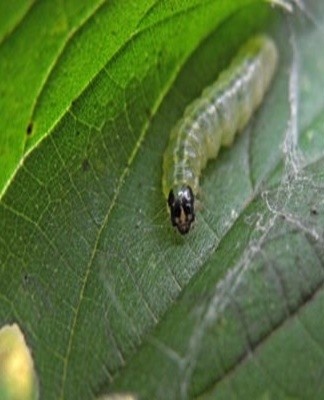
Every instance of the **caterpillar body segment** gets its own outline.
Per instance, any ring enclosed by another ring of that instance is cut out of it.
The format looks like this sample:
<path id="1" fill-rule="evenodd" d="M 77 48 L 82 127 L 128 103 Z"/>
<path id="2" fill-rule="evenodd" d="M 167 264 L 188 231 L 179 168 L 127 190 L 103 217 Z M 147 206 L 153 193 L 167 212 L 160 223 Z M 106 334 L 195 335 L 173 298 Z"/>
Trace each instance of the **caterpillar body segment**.
<path id="1" fill-rule="evenodd" d="M 195 218 L 195 198 L 198 191 L 200 175 L 208 160 L 216 157 L 221 146 L 231 146 L 236 133 L 242 131 L 255 111 L 262 101 L 275 72 L 278 60 L 278 53 L 274 42 L 268 36 L 260 35 L 250 39 L 241 48 L 227 70 L 223 71 L 215 82 L 204 90 L 199 98 L 195 100 L 185 109 L 184 114 L 171 131 L 169 142 L 163 158 L 163 176 L 162 187 L 169 206 L 172 224 L 177 227 L 181 234 L 188 233 L 191 225 Z"/>

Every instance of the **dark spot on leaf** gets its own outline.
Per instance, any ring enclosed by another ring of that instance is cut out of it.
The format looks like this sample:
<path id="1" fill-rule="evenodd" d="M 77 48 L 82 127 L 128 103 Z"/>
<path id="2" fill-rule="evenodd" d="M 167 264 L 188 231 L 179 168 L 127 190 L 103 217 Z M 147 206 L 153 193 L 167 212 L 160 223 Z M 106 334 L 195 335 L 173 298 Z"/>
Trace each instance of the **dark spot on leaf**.
<path id="1" fill-rule="evenodd" d="M 318 215 L 318 212 L 316 208 L 314 207 L 313 206 L 310 210 L 311 215 Z"/>
<path id="2" fill-rule="evenodd" d="M 89 159 L 84 159 L 82 163 L 82 169 L 85 173 L 86 172 L 90 169 L 90 164 L 88 160 Z"/>
<path id="3" fill-rule="evenodd" d="M 146 115 L 149 121 L 150 119 L 151 121 L 152 114 L 150 109 L 148 108 L 146 108 L 145 113 L 146 111 Z"/>
<path id="4" fill-rule="evenodd" d="M 76 132 L 76 136 L 79 136 L 80 135 L 80 131 L 77 130 Z"/>
<path id="5" fill-rule="evenodd" d="M 30 122 L 27 127 L 26 131 L 27 135 L 31 135 L 33 131 L 33 122 Z"/>

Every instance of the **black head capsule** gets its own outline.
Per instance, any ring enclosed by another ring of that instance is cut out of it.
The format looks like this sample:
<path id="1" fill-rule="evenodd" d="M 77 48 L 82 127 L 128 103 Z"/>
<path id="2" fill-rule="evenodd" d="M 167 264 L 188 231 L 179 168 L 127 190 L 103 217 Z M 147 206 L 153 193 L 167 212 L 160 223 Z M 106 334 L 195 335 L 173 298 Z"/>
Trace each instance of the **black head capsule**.
<path id="1" fill-rule="evenodd" d="M 170 191 L 168 199 L 168 204 L 170 209 L 171 219 L 172 225 L 177 227 L 178 231 L 182 234 L 187 234 L 189 231 L 192 223 L 195 219 L 194 204 L 194 195 L 190 186 L 184 186 L 175 193 L 173 190 Z"/>

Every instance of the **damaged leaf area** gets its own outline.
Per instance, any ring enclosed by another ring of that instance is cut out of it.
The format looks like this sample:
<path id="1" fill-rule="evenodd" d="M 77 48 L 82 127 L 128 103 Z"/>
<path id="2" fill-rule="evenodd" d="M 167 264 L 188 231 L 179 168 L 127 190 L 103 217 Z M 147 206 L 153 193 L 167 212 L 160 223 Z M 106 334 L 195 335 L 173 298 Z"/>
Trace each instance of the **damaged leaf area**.
<path id="1" fill-rule="evenodd" d="M 6 13 L 5 23 L 0 25 L 0 73 L 1 79 L 0 136 L 1 188 L 0 211 L 0 326 L 17 322 L 33 355 L 41 399 L 242 399 L 324 398 L 323 368 L 324 246 L 324 116 L 324 54 L 320 47 L 324 37 L 324 2 L 238 0 L 234 2 L 197 0 L 171 1 L 76 2 L 19 0 L 14 7 L 0 5 L 0 17 Z M 271 36 L 279 48 L 279 68 L 262 105 L 231 148 L 222 150 L 203 172 L 201 183 L 201 206 L 194 229 L 184 238 L 171 228 L 161 185 L 163 153 L 171 130 L 186 108 L 227 66 L 241 45 L 250 37 L 261 32 Z"/>
<path id="2" fill-rule="evenodd" d="M 38 398 L 37 383 L 33 363 L 30 352 L 25 342 L 24 337 L 17 324 L 3 326 L 0 330 L 0 398 L 3 400 L 34 400 Z"/>

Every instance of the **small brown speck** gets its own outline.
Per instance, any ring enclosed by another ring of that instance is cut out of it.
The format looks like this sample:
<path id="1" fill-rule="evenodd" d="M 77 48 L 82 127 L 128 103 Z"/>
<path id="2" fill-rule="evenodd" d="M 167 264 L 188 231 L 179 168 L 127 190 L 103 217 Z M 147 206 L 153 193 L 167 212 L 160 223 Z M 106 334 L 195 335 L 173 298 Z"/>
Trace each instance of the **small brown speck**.
<path id="1" fill-rule="evenodd" d="M 90 169 L 90 164 L 88 160 L 89 159 L 84 159 L 82 163 L 82 169 L 85 173 L 86 172 Z"/>
<path id="2" fill-rule="evenodd" d="M 314 207 L 313 206 L 310 210 L 311 215 L 318 215 L 318 212 L 316 208 Z"/>
<path id="3" fill-rule="evenodd" d="M 27 135 L 31 135 L 33 130 L 33 124 L 34 123 L 30 122 L 27 127 L 26 131 Z"/>
<path id="4" fill-rule="evenodd" d="M 151 121 L 152 114 L 150 109 L 148 108 L 146 108 L 145 111 L 146 115 L 149 121 L 150 119 Z"/>

